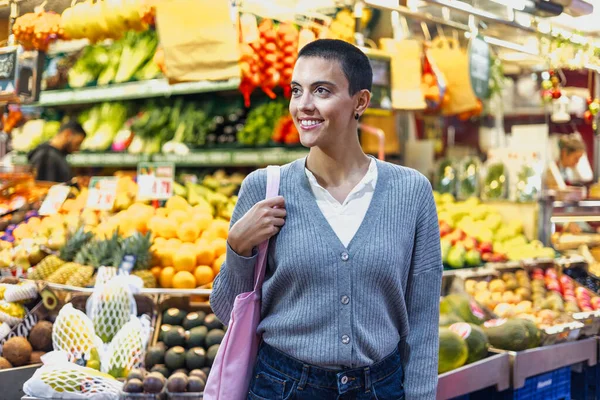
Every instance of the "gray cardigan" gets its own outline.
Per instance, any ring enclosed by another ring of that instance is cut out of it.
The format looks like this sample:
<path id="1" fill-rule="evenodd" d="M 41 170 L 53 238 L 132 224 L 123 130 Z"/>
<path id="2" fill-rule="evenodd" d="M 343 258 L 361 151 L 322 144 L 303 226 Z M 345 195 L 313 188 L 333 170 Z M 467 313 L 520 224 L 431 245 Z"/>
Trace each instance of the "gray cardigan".
<path id="1" fill-rule="evenodd" d="M 286 224 L 270 243 L 267 272 L 263 286 L 262 319 L 258 329 L 266 343 L 301 361 L 326 368 L 361 367 L 381 360 L 400 344 L 403 356 L 406 399 L 435 399 L 437 382 L 439 300 L 441 286 L 442 268 L 438 222 L 430 184 L 424 176 L 413 170 L 388 163 L 377 161 L 378 180 L 372 201 L 362 224 L 347 248 L 343 246 L 318 207 L 304 170 L 305 158 L 282 167 L 280 193 L 285 198 L 287 213 Z M 252 290 L 256 253 L 250 258 L 240 256 L 228 247 L 225 262 L 215 280 L 210 302 L 217 317 L 227 325 L 236 295 Z M 265 196 L 267 174 L 265 169 L 252 172 L 244 181 L 232 219 L 232 225 Z"/>

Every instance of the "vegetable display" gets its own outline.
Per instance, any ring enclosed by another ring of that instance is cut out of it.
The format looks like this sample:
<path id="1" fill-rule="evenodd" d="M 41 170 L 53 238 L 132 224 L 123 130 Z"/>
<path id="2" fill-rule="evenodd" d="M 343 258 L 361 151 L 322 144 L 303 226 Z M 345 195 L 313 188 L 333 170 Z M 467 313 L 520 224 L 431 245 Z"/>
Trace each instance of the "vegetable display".
<path id="1" fill-rule="evenodd" d="M 287 113 L 287 106 L 284 102 L 272 101 L 256 107 L 252 109 L 248 114 L 244 128 L 237 135 L 238 142 L 245 145 L 265 145 L 270 142 L 275 125 L 280 118 Z"/>
<path id="2" fill-rule="evenodd" d="M 442 160 L 439 164 L 436 177 L 435 188 L 438 192 L 443 193 L 448 193 L 453 194 L 455 190 L 456 186 L 457 172 L 451 160 Z"/>
<path id="3" fill-rule="evenodd" d="M 462 163 L 459 175 L 458 197 L 462 199 L 466 199 L 470 197 L 479 195 L 479 160 L 476 158 L 468 158 Z"/>
<path id="4" fill-rule="evenodd" d="M 484 185 L 482 191 L 482 197 L 487 200 L 504 198 L 506 196 L 507 180 L 504 163 L 493 163 L 488 166 Z"/>

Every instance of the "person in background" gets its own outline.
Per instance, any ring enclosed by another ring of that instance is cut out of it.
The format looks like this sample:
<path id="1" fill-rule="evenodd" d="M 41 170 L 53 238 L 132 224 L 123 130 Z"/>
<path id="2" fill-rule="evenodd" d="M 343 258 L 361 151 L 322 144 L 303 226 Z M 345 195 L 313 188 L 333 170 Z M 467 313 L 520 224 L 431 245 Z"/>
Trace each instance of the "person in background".
<path id="1" fill-rule="evenodd" d="M 82 143 L 86 136 L 84 129 L 78 122 L 70 121 L 61 126 L 57 135 L 50 141 L 40 145 L 28 154 L 29 163 L 36 169 L 36 180 L 62 183 L 72 179 L 72 171 L 66 160 L 67 155 L 79 150 Z"/>

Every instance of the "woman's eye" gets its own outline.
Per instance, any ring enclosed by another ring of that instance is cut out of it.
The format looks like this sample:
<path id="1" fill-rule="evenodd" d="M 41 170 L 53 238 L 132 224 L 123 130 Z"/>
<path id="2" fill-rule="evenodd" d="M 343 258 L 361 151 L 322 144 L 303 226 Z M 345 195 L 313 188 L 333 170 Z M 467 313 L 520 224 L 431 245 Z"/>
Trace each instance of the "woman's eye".
<path id="1" fill-rule="evenodd" d="M 322 87 L 318 87 L 316 90 L 317 93 L 320 94 L 328 94 L 329 92 L 326 88 Z"/>
<path id="2" fill-rule="evenodd" d="M 291 89 L 291 94 L 295 96 L 299 94 L 300 92 L 299 88 L 295 87 Z"/>

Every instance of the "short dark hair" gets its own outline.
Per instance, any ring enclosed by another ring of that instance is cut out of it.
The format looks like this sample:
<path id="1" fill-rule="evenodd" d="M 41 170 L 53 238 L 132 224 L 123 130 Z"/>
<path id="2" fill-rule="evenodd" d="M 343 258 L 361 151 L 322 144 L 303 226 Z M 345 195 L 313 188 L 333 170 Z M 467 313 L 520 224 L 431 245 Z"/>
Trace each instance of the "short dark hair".
<path id="1" fill-rule="evenodd" d="M 366 89 L 371 91 L 373 76 L 372 68 L 368 57 L 357 47 L 345 41 L 334 39 L 319 39 L 305 45 L 299 52 L 298 57 L 315 57 L 322 58 L 326 60 L 335 60 L 339 62 L 344 73 L 349 83 L 349 92 L 352 96 L 359 91 Z"/>
<path id="2" fill-rule="evenodd" d="M 72 133 L 84 136 L 85 138 L 86 134 L 86 133 L 82 126 L 82 125 L 75 121 L 71 120 L 62 125 L 59 130 L 59 132 L 62 132 L 66 130 L 70 130 Z"/>
<path id="3" fill-rule="evenodd" d="M 559 146 L 560 150 L 565 150 L 567 154 L 570 154 L 581 151 L 586 151 L 586 146 L 581 135 L 578 133 L 573 133 L 561 137 L 559 140 Z"/>

